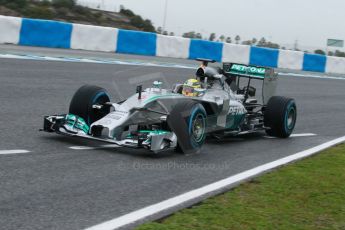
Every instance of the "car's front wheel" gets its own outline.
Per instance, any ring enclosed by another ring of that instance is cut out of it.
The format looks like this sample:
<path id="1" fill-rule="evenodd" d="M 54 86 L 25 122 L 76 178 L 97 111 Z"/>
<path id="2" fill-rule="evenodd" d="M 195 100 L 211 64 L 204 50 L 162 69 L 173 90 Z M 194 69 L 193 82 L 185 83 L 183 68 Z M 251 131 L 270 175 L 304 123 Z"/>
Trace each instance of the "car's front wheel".
<path id="1" fill-rule="evenodd" d="M 192 101 L 187 100 L 178 103 L 173 109 L 168 117 L 168 125 L 176 135 L 178 139 L 178 145 L 176 149 L 178 152 L 189 153 L 194 153 L 199 152 L 201 148 L 205 141 L 206 135 L 207 116 L 204 107 L 199 103 Z"/>
<path id="2" fill-rule="evenodd" d="M 90 126 L 94 122 L 102 118 L 110 112 L 110 107 L 104 106 L 100 109 L 93 108 L 93 105 L 103 105 L 110 101 L 108 94 L 106 90 L 100 87 L 91 85 L 84 85 L 76 91 L 71 101 L 69 109 L 69 113 L 83 118 L 86 123 Z"/>

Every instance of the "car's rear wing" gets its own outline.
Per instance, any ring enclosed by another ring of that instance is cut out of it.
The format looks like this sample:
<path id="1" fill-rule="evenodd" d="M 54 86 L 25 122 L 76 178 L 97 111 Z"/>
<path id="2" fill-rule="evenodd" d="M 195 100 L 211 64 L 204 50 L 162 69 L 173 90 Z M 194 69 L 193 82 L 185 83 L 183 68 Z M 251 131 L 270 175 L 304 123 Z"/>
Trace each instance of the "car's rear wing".
<path id="1" fill-rule="evenodd" d="M 223 63 L 223 71 L 225 75 L 236 78 L 236 87 L 238 90 L 240 83 L 240 78 L 249 78 L 247 87 L 249 87 L 251 79 L 255 79 L 262 80 L 262 101 L 265 106 L 268 101 L 275 93 L 277 85 L 277 79 L 278 74 L 274 72 L 274 69 L 268 67 L 250 66 L 241 64 L 231 63 Z"/>
<path id="2" fill-rule="evenodd" d="M 264 80 L 266 78 L 275 77 L 278 75 L 274 72 L 273 68 L 266 67 L 252 66 L 240 64 L 232 63 L 223 63 L 223 70 L 225 74 L 235 76 L 251 78 L 260 79 Z"/>

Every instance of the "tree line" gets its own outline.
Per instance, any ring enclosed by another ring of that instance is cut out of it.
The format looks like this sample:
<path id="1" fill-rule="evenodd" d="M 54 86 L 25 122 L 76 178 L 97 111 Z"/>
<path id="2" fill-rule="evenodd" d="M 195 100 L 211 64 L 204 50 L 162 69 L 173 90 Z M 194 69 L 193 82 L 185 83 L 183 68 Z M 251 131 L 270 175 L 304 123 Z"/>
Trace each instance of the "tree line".
<path id="1" fill-rule="evenodd" d="M 233 38 L 232 38 L 228 36 L 221 35 L 217 38 L 216 33 L 211 33 L 209 37 L 203 37 L 201 33 L 193 31 L 183 33 L 182 37 L 187 38 L 195 39 L 199 39 L 218 42 L 230 43 L 246 45 L 253 46 L 263 47 L 275 49 L 281 49 L 285 50 L 287 48 L 278 44 L 267 40 L 266 38 L 262 37 L 261 39 L 253 38 L 250 40 L 244 40 L 242 41 L 240 36 L 238 35 L 237 35 Z M 345 57 L 345 52 L 339 51 L 340 50 L 337 50 L 333 51 L 328 51 L 327 54 L 329 56 Z M 162 27 L 158 27 L 157 32 L 158 33 L 160 34 L 174 36 L 173 32 L 162 31 Z M 326 55 L 326 51 L 319 49 L 313 50 L 313 54 Z M 302 51 L 296 47 L 295 48 L 291 50 L 298 51 Z M 306 50 L 302 52 L 308 53 L 312 52 Z"/>
<path id="2" fill-rule="evenodd" d="M 139 15 L 128 9 L 121 7 L 119 14 L 124 16 L 129 20 L 120 20 L 100 10 L 91 9 L 77 4 L 77 0 L 0 0 L 0 6 L 3 6 L 0 12 L 10 16 L 18 16 L 30 18 L 54 20 L 60 20 L 74 22 L 74 21 L 96 25 L 105 26 L 111 26 L 119 28 L 145 31 L 150 32 L 156 32 L 155 28 L 150 20 L 144 19 Z M 7 8 L 10 10 L 3 11 Z"/>
<path id="3" fill-rule="evenodd" d="M 228 36 L 221 35 L 217 38 L 216 33 L 211 33 L 209 37 L 203 37 L 201 33 L 193 31 L 183 33 L 182 37 L 186 38 L 197 39 L 201 39 L 211 41 L 220 42 L 231 43 L 247 45 L 254 46 L 271 48 L 276 49 L 285 49 L 285 47 L 281 47 L 279 44 L 268 41 L 263 37 L 262 38 L 258 40 L 259 39 L 254 38 L 250 40 L 244 40 L 242 41 L 240 36 L 238 35 L 237 35 L 233 38 L 232 38 Z M 162 31 L 162 27 L 158 27 L 157 32 L 158 33 L 160 34 L 173 36 L 175 34 L 172 32 Z"/>

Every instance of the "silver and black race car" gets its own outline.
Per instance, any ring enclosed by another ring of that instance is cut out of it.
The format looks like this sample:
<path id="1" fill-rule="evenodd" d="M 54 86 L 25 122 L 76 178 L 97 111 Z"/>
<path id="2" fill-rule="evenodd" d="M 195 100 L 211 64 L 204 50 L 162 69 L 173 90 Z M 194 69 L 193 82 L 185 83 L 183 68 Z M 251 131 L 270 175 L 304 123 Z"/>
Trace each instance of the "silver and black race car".
<path id="1" fill-rule="evenodd" d="M 137 86 L 136 93 L 124 101 L 116 103 L 110 102 L 110 97 L 106 90 L 97 86 L 85 85 L 78 89 L 71 101 L 68 114 L 60 115 L 45 116 L 43 131 L 84 138 L 111 143 L 124 147 L 143 148 L 156 153 L 164 150 L 171 149 L 185 153 L 191 153 L 198 152 L 204 143 L 207 136 L 219 138 L 229 135 L 241 135 L 256 132 L 264 131 L 271 136 L 283 138 L 289 137 L 295 127 L 297 111 L 294 99 L 274 95 L 277 83 L 277 74 L 270 68 L 229 63 L 223 63 L 223 68 L 208 67 L 210 60 L 199 60 L 203 63 L 197 70 L 195 78 L 187 80 L 184 84 L 177 84 L 171 89 L 163 89 L 161 82 L 155 81 L 152 87 L 143 90 L 141 86 Z M 261 97 L 255 98 L 257 90 L 251 83 L 258 80 L 262 81 Z"/>

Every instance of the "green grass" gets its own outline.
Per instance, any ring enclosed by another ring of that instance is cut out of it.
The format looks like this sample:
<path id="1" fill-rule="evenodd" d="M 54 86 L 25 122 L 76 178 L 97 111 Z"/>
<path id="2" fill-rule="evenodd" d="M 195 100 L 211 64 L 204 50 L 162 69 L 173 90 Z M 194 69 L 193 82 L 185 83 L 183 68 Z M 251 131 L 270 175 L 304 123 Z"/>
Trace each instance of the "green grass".
<path id="1" fill-rule="evenodd" d="M 164 230 L 177 229 L 227 230 L 232 229 L 240 230 L 247 229 L 285 229 L 289 230 L 302 229 L 345 229 L 345 145 L 339 145 L 307 159 L 281 168 L 242 185 L 226 193 L 207 200 L 198 205 L 181 211 L 161 221 L 142 225 L 137 229 L 142 230 L 160 229 Z"/>

